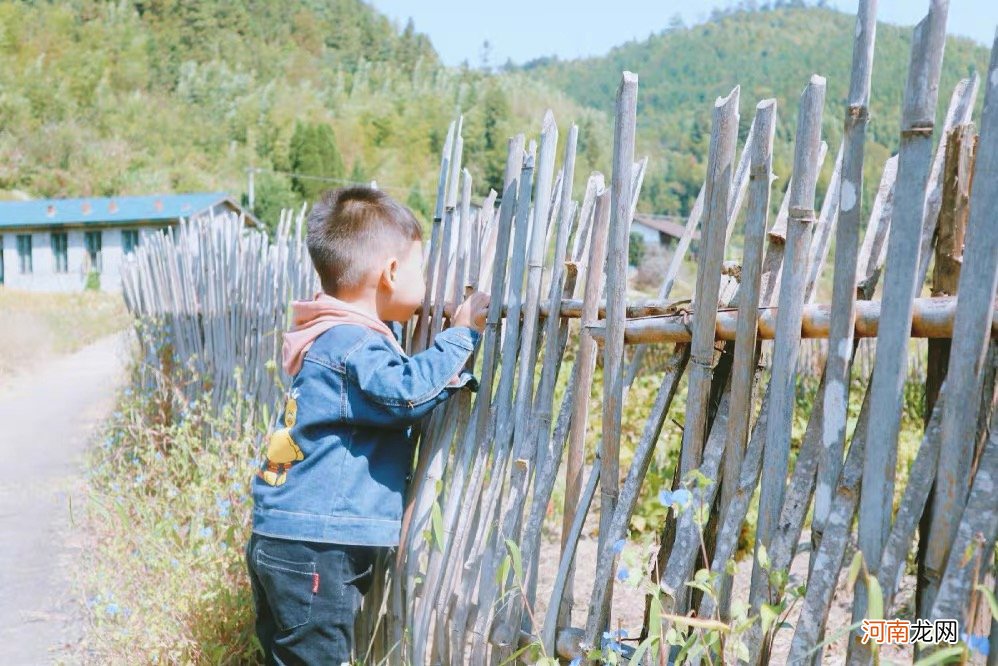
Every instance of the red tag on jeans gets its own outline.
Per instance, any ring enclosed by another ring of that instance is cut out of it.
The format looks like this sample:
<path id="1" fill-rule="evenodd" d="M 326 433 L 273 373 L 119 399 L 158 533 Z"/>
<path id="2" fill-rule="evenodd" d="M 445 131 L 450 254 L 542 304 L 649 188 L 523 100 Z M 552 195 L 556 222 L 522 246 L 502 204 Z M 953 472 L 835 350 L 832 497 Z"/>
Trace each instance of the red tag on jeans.
<path id="1" fill-rule="evenodd" d="M 313 575 L 313 580 L 312 593 L 315 594 L 318 592 L 319 586 L 320 576 L 319 578 L 319 573 L 315 572 Z"/>

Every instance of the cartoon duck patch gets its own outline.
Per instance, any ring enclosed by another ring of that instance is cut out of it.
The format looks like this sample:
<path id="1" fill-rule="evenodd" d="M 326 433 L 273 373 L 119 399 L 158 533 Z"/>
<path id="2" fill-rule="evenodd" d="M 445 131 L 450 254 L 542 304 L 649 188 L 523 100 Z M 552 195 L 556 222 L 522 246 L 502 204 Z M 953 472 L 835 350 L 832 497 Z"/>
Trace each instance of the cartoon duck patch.
<path id="1" fill-rule="evenodd" d="M 259 477 L 272 486 L 279 486 L 285 483 L 287 476 L 287 472 L 295 462 L 303 460 L 304 456 L 300 448 L 291 436 L 290 430 L 295 424 L 297 417 L 297 391 L 293 391 L 287 398 L 284 409 L 284 428 L 278 429 L 270 435 L 266 453 L 266 457 L 261 468 L 257 473 Z"/>

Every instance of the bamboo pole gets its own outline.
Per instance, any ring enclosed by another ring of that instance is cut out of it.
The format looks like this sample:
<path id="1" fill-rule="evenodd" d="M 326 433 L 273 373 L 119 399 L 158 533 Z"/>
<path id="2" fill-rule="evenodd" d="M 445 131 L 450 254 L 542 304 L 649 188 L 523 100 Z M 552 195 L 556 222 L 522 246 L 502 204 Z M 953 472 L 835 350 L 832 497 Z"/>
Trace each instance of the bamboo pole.
<path id="1" fill-rule="evenodd" d="M 963 627 L 968 626 L 967 609 L 971 591 L 993 560 L 996 537 L 998 533 L 998 450 L 998 430 L 993 430 L 983 451 L 962 517 L 957 527 L 954 541 L 948 555 L 948 561 L 931 609 L 930 619 L 959 618 Z M 943 436 L 945 437 L 946 406 L 950 399 L 948 395 L 944 405 L 943 420 Z M 955 386 L 947 381 L 947 386 Z"/>
<path id="2" fill-rule="evenodd" d="M 597 550 L 603 553 L 617 499 L 619 484 L 619 451 L 623 393 L 623 332 L 626 285 L 627 251 L 631 218 L 632 172 L 636 123 L 636 108 L 639 76 L 626 70 L 622 75 L 617 94 L 614 127 L 613 166 L 611 181 L 611 209 L 606 267 L 607 333 L 603 351 L 604 385 L 602 436 L 599 449 L 602 462 L 601 480 L 600 527 Z M 609 601 L 612 597 L 612 580 L 604 582 L 609 589 L 606 606 L 599 609 L 591 609 L 587 621 L 587 636 L 602 631 L 602 624 L 609 616 Z"/>
<path id="3" fill-rule="evenodd" d="M 957 531 L 954 518 L 966 498 L 969 486 L 977 406 L 973 398 L 980 393 L 983 361 L 987 346 L 989 313 L 993 308 L 998 278 L 998 226 L 993 212 L 998 203 L 998 42 L 997 35 L 988 74 L 984 110 L 981 120 L 981 131 L 975 163 L 963 261 L 958 287 L 959 299 L 954 325 L 952 347 L 947 374 L 947 398 L 942 420 L 942 438 L 925 562 L 926 583 L 923 608 L 932 608 L 942 570 Z"/>
<path id="4" fill-rule="evenodd" d="M 680 479 L 699 465 L 707 432 L 707 404 L 715 360 L 714 333 L 728 219 L 727 215 L 738 121 L 739 90 L 737 86 L 728 96 L 715 100 L 708 165 L 705 200 L 704 249 L 698 269 L 695 302 L 698 306 L 694 312 L 691 348 L 691 365 L 687 395 L 686 416 L 680 458 Z"/>
<path id="5" fill-rule="evenodd" d="M 494 571 L 500 562 L 504 543 L 497 535 L 490 541 L 482 534 L 487 533 L 497 506 L 511 444 L 511 417 L 513 379 L 519 340 L 519 325 L 508 327 L 503 343 L 501 372 L 493 419 L 496 434 L 494 440 L 494 466 L 483 504 L 481 529 L 477 538 L 485 559 L 479 558 L 480 571 Z M 521 172 L 517 202 L 512 272 L 511 278 L 507 282 L 511 302 L 516 304 L 512 314 L 507 314 L 507 320 L 518 321 L 529 225 L 530 195 L 536 148 L 532 141 Z M 478 613 L 472 631 L 474 636 L 472 662 L 484 663 L 498 586 L 494 576 L 482 575 L 479 588 Z"/>
<path id="6" fill-rule="evenodd" d="M 936 233 L 935 257 L 932 284 L 932 296 L 957 294 L 963 251 L 964 238 L 969 210 L 969 199 L 976 134 L 973 124 L 965 124 L 947 133 L 945 166 L 942 171 L 942 198 Z M 932 413 L 948 368 L 951 345 L 948 339 L 928 340 L 927 349 L 925 385 L 925 422 Z M 916 612 L 923 608 L 921 601 L 926 575 L 924 568 L 928 539 L 920 538 L 918 545 L 917 561 L 919 582 L 916 590 Z M 932 525 L 932 491 L 924 507 L 920 523 L 920 534 L 928 536 Z"/>
<path id="7" fill-rule="evenodd" d="M 727 433 L 725 438 L 720 510 L 722 516 L 727 511 L 734 495 L 748 439 L 754 378 L 756 373 L 758 313 L 763 248 L 769 213 L 772 177 L 772 154 L 777 106 L 774 98 L 758 103 L 752 131 L 755 140 L 752 146 L 748 214 L 745 233 L 738 320 L 731 377 L 731 393 Z M 730 580 L 725 576 L 720 584 L 721 596 L 726 602 L 722 604 L 725 616 Z"/>
<path id="8" fill-rule="evenodd" d="M 847 412 L 855 322 L 856 292 L 855 285 L 858 260 L 865 136 L 869 117 L 868 108 L 876 29 L 877 0 L 862 0 L 858 6 L 849 94 L 846 107 L 843 146 L 843 185 L 840 189 L 839 220 L 837 231 L 828 350 L 824 372 L 824 393 L 822 399 L 822 432 L 815 491 L 815 505 L 812 531 L 819 538 L 830 507 L 832 490 L 840 472 L 846 432 Z M 812 544 L 818 541 L 812 536 Z"/>
<path id="9" fill-rule="evenodd" d="M 463 510 L 459 512 L 455 537 L 444 544 L 445 548 L 452 547 L 455 558 L 460 562 L 466 557 L 465 548 L 469 526 L 475 512 L 473 508 L 478 505 L 488 452 L 487 447 L 483 446 L 489 424 L 491 397 L 497 367 L 501 327 L 501 304 L 492 300 L 489 307 L 484 348 L 482 378 L 472 424 L 466 434 L 466 448 L 474 450 L 472 472 L 463 501 Z M 509 167 L 523 163 L 523 137 L 521 135 L 510 140 L 507 167 L 510 178 L 506 186 L 497 226 L 495 254 L 504 258 L 508 254 L 514 214 L 517 204 L 516 193 L 519 186 L 519 172 Z M 456 598 L 451 615 L 451 658 L 461 661 L 465 644 L 464 628 L 468 617 L 471 593 L 469 580 L 459 577 L 463 569 L 452 566 L 451 579 L 440 593 L 446 596 L 449 590 L 461 585 L 455 592 Z M 491 275 L 491 293 L 503 293 L 503 285 L 506 277 L 505 262 L 498 262 L 498 270 Z M 449 529 L 455 518 L 447 514 L 444 518 L 445 530 Z"/>
<path id="10" fill-rule="evenodd" d="M 919 290 L 916 282 L 919 259 L 919 241 L 925 209 L 925 195 L 931 156 L 932 135 L 943 51 L 948 0 L 932 0 L 928 16 L 915 27 L 911 50 L 911 63 L 904 102 L 897 182 L 897 196 L 889 241 L 881 324 L 877 338 L 877 357 L 870 385 L 872 410 L 878 417 L 870 420 L 866 441 L 878 443 L 865 449 L 859 519 L 859 544 L 871 573 L 876 575 L 891 522 L 891 509 L 896 471 L 897 445 L 902 398 L 900 387 L 904 379 L 914 298 Z M 854 621 L 861 619 L 866 611 L 867 600 L 864 582 L 858 579 L 853 611 Z M 869 646 L 860 642 L 859 633 L 853 632 L 849 653 L 860 658 L 869 651 Z"/>
<path id="11" fill-rule="evenodd" d="M 455 135 L 461 133 L 458 125 L 461 121 L 460 115 L 458 120 L 451 122 L 442 150 L 441 161 L 438 178 L 437 195 L 426 264 L 426 288 L 423 302 L 422 315 L 417 323 L 414 338 L 413 353 L 418 352 L 426 348 L 432 314 L 430 304 L 434 291 L 435 274 L 437 261 L 436 256 L 439 251 L 439 235 L 444 213 L 448 179 L 451 171 L 450 166 L 455 140 Z"/>
<path id="12" fill-rule="evenodd" d="M 817 179 L 816 160 L 820 139 L 821 113 L 824 102 L 825 79 L 815 74 L 801 96 L 795 152 L 794 178 L 791 184 L 788 230 L 773 360 L 770 396 L 771 401 L 764 452 L 756 546 L 757 556 L 761 547 L 769 548 L 784 495 L 795 390 L 795 373 L 807 271 L 805 253 L 810 240 L 815 186 Z M 769 597 L 767 576 L 757 560 L 753 568 L 751 602 L 756 607 Z"/>
<path id="13" fill-rule="evenodd" d="M 553 648 L 554 624 L 565 626 L 570 625 L 573 600 L 574 558 L 566 555 L 570 550 L 573 554 L 577 544 L 571 540 L 574 525 L 580 518 L 576 511 L 581 506 L 582 472 L 589 411 L 588 407 L 596 360 L 597 346 L 583 325 L 596 320 L 601 292 L 603 271 L 586 269 L 584 273 L 585 289 L 583 304 L 595 303 L 594 311 L 584 311 L 581 315 L 582 327 L 579 334 L 579 347 L 573 370 L 578 369 L 571 384 L 573 393 L 567 450 L 565 493 L 561 547 L 562 560 L 566 562 L 567 570 L 559 572 L 563 585 L 559 594 L 552 595 L 544 629 L 544 643 L 546 651 Z M 604 266 L 610 209 L 609 194 L 605 193 L 604 177 L 597 172 L 590 176 L 581 211 L 577 234 L 582 232 L 584 222 L 591 217 L 592 223 L 586 225 L 591 231 L 591 241 L 581 240 L 575 244 L 574 257 L 578 263 L 590 267 Z M 582 250 L 588 250 L 586 263 L 580 262 Z M 558 607 L 557 620 L 552 618 L 551 607 Z"/>
<path id="14" fill-rule="evenodd" d="M 505 631 L 509 636 L 520 630 L 524 602 L 532 606 L 536 595 L 538 558 L 541 528 L 560 463 L 564 440 L 551 435 L 552 413 L 555 388 L 568 334 L 568 319 L 548 316 L 544 330 L 545 351 L 542 369 L 532 413 L 529 417 L 527 446 L 533 441 L 536 472 L 533 478 L 533 496 L 530 513 L 521 542 L 521 554 L 528 567 L 526 577 L 526 599 L 521 595 L 511 600 Z M 578 130 L 577 126 L 572 125 L 566 143 L 559 205 L 554 260 L 548 298 L 549 303 L 554 310 L 566 294 L 574 291 L 575 266 L 566 262 L 572 223 L 570 214 Z M 523 629 L 532 633 L 537 628 L 527 625 Z M 577 390 L 577 386 L 573 381 L 571 390 Z"/>

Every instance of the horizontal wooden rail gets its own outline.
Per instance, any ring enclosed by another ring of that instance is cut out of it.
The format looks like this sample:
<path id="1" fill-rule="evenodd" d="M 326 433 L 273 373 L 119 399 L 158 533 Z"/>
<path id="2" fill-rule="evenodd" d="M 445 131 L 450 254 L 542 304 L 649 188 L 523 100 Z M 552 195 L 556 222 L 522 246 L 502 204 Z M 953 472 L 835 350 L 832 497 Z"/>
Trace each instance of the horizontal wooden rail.
<path id="1" fill-rule="evenodd" d="M 627 305 L 626 312 L 625 343 L 690 342 L 690 326 L 693 308 L 688 301 L 675 302 L 655 300 L 648 300 Z M 911 336 L 917 338 L 951 338 L 956 307 L 956 297 L 946 296 L 915 299 Z M 802 338 L 827 339 L 830 325 L 830 306 L 826 304 L 805 305 L 802 326 Z M 877 335 L 880 312 L 880 301 L 857 301 L 855 334 L 856 338 L 873 337 Z M 737 308 L 719 310 L 716 325 L 716 340 L 734 340 L 737 323 Z M 760 308 L 758 335 L 760 339 L 774 339 L 777 307 Z M 560 315 L 567 318 L 581 318 L 582 300 L 563 299 Z M 600 321 L 588 327 L 596 339 L 603 339 L 605 333 L 604 322 Z M 998 336 L 998 303 L 992 312 L 992 336 Z M 541 304 L 541 316 L 548 316 L 549 306 Z M 444 307 L 448 317 L 452 314 L 454 307 L 449 303 Z M 600 318 L 606 314 L 602 303 L 599 309 Z"/>
<path id="2" fill-rule="evenodd" d="M 690 318 L 686 312 L 662 316 L 648 316 L 628 321 L 625 328 L 625 342 L 629 344 L 664 342 L 686 342 L 690 340 Z M 915 298 L 913 312 L 911 336 L 915 338 L 948 338 L 952 336 L 957 299 L 952 297 Z M 826 304 L 814 304 L 805 306 L 802 324 L 801 338 L 819 339 L 828 337 L 830 321 L 830 306 Z M 855 338 L 877 337 L 881 303 L 877 301 L 857 301 L 856 306 Z M 718 314 L 716 326 L 716 340 L 734 340 L 737 323 L 737 310 L 721 310 Z M 763 308 L 760 312 L 758 327 L 758 338 L 763 339 L 774 339 L 777 308 Z M 602 339 L 604 333 L 602 321 L 589 327 L 594 338 Z M 992 336 L 998 336 L 998 308 L 993 308 L 991 332 Z"/>

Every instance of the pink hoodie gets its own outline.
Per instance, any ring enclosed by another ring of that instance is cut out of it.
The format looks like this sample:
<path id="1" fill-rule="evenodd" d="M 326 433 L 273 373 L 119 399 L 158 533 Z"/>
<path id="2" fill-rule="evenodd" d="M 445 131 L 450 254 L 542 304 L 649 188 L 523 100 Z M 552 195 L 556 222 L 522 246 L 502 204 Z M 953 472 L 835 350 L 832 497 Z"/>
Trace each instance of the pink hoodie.
<path id="1" fill-rule="evenodd" d="M 284 334 L 282 352 L 282 363 L 284 370 L 293 377 L 301 368 L 304 356 L 316 338 L 334 326 L 349 324 L 365 326 L 385 335 L 400 352 L 404 353 L 390 328 L 383 322 L 339 299 L 320 292 L 310 301 L 292 301 L 292 328 Z"/>

